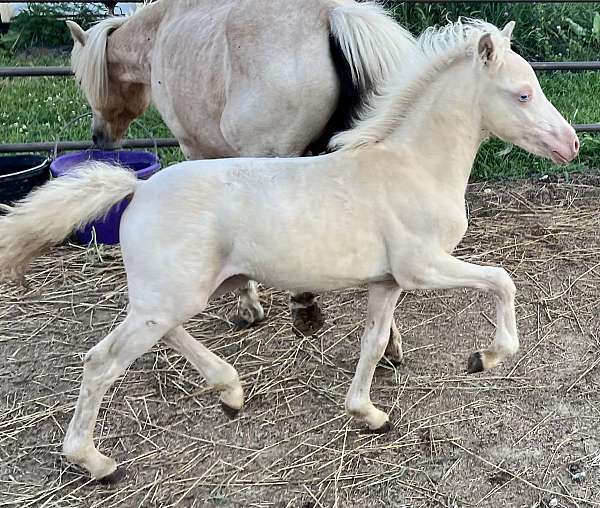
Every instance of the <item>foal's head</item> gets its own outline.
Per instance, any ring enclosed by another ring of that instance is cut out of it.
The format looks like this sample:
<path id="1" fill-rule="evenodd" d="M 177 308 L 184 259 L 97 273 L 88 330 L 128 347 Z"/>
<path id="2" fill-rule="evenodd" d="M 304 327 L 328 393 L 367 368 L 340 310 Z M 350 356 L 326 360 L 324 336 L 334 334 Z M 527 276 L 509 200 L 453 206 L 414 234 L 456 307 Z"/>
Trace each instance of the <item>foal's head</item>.
<path id="1" fill-rule="evenodd" d="M 556 163 L 567 163 L 575 158 L 579 149 L 579 140 L 574 130 L 544 95 L 538 80 L 530 64 L 510 49 L 510 40 L 515 22 L 511 22 L 499 33 L 484 33 L 478 40 L 476 57 L 483 91 L 480 97 L 484 126 L 487 131 L 536 155 L 552 159 Z"/>
<path id="2" fill-rule="evenodd" d="M 66 22 L 73 38 L 74 44 L 71 57 L 73 70 L 76 78 L 86 96 L 92 110 L 92 140 L 97 147 L 103 149 L 112 149 L 119 145 L 131 122 L 146 110 L 150 102 L 150 93 L 148 85 L 126 81 L 127 70 L 123 64 L 108 61 L 107 54 L 108 35 L 124 23 L 124 18 L 109 18 L 96 25 L 86 32 L 78 25 L 70 20 Z"/>

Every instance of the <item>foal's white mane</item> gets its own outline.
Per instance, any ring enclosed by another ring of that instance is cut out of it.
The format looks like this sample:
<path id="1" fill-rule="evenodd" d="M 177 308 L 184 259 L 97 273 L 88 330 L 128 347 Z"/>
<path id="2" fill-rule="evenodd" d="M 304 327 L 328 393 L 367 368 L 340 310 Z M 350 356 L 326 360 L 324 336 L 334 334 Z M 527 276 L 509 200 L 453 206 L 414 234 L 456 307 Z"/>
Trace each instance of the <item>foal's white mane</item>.
<path id="1" fill-rule="evenodd" d="M 99 22 L 86 32 L 87 38 L 84 47 L 79 42 L 75 42 L 71 58 L 71 65 L 76 78 L 91 105 L 96 107 L 102 105 L 108 96 L 108 73 L 106 53 L 107 39 L 111 32 L 123 25 L 129 17 L 122 16 L 108 18 Z"/>
<path id="2" fill-rule="evenodd" d="M 494 41 L 496 50 L 495 55 L 497 59 L 502 59 L 506 50 L 510 48 L 510 40 L 504 36 L 496 26 L 481 20 L 469 19 L 461 19 L 442 27 L 429 27 L 417 39 L 418 52 L 410 59 L 405 60 L 391 79 L 387 83 L 383 92 L 371 100 L 360 113 L 353 128 L 340 133 L 333 137 L 329 144 L 329 148 L 340 149 L 359 148 L 383 141 L 397 128 L 414 108 L 417 101 L 425 89 L 435 82 L 442 73 L 461 58 L 472 57 L 476 54 L 478 41 L 483 34 L 490 33 Z"/>

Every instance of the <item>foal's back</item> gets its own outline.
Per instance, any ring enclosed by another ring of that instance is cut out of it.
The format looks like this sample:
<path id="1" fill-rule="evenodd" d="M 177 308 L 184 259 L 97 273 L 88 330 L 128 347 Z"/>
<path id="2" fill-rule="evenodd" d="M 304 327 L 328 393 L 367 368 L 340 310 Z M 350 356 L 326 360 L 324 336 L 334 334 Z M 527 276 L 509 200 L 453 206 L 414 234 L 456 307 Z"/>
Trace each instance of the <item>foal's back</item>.
<path id="1" fill-rule="evenodd" d="M 151 262 L 155 266 L 171 265 L 175 260 L 180 265 L 218 267 L 231 275 L 242 274 L 273 286 L 290 289 L 329 289 L 349 286 L 360 281 L 380 278 L 385 275 L 385 244 L 377 224 L 381 217 L 379 201 L 370 199 L 376 187 L 386 185 L 382 179 L 361 177 L 361 173 L 374 171 L 344 152 L 310 158 L 252 158 L 191 161 L 169 167 L 142 184 L 123 217 L 121 242 L 126 265 L 130 258 L 138 263 L 139 255 L 159 257 Z"/>

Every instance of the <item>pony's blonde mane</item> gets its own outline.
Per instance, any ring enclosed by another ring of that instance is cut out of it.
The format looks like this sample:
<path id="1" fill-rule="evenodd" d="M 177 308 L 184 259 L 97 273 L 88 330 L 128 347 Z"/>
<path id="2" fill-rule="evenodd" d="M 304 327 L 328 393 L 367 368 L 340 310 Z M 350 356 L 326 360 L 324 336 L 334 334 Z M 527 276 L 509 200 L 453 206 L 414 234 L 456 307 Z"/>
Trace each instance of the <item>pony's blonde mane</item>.
<path id="1" fill-rule="evenodd" d="M 330 27 L 332 35 L 337 39 L 344 54 L 348 61 L 353 82 L 361 91 L 380 93 L 383 87 L 395 70 L 412 52 L 416 51 L 416 41 L 414 37 L 391 17 L 381 5 L 375 2 L 370 1 L 358 3 L 354 2 L 342 3 L 330 12 Z"/>
<path id="2" fill-rule="evenodd" d="M 495 43 L 497 59 L 502 59 L 505 52 L 510 46 L 510 42 L 495 25 L 479 20 L 469 19 L 461 19 L 442 27 L 429 27 L 416 39 L 419 51 L 411 60 L 405 61 L 396 74 L 387 84 L 383 93 L 375 97 L 363 108 L 353 128 L 338 134 L 332 138 L 329 144 L 329 149 L 341 149 L 358 148 L 383 141 L 401 125 L 403 121 L 415 107 L 424 90 L 437 80 L 449 67 L 462 58 L 472 57 L 476 54 L 478 41 L 483 34 L 490 33 Z"/>
<path id="3" fill-rule="evenodd" d="M 94 107 L 100 107 L 108 98 L 108 73 L 106 53 L 106 47 L 108 36 L 127 21 L 129 17 L 122 16 L 108 18 L 99 22 L 86 32 L 87 39 L 85 45 L 75 42 L 71 57 L 71 66 L 77 80 L 85 94 L 90 104 Z"/>

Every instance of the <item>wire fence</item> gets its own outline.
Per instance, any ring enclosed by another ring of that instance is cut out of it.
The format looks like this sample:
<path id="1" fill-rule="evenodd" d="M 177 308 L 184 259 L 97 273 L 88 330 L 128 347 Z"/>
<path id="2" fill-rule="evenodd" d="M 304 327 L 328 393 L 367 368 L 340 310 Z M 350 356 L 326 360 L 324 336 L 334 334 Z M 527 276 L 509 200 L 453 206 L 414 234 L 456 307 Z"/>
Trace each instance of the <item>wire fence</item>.
<path id="1" fill-rule="evenodd" d="M 56 149 L 63 151 L 68 150 L 90 149 L 93 143 L 85 141 L 66 141 L 52 142 L 45 142 L 0 144 L 0 153 L 10 153 L 44 151 Z M 66 66 L 47 66 L 43 67 L 27 66 L 19 67 L 0 67 L 0 78 L 47 77 L 67 77 L 73 75 L 71 68 Z M 398 3 L 417 4 L 486 3 L 501 4 L 546 3 L 550 4 L 559 3 L 596 3 L 597 0 L 491 0 L 406 0 Z M 578 62 L 563 61 L 559 62 L 530 62 L 534 70 L 546 72 L 551 71 L 566 71 L 570 72 L 587 71 L 600 71 L 600 61 L 582 61 Z M 123 144 L 125 148 L 175 147 L 179 144 L 175 138 L 162 138 L 158 139 L 142 138 L 124 140 Z M 579 132 L 600 132 L 600 122 L 591 124 L 574 124 L 575 130 Z M 119 2 L 106 0 L 101 2 L 85 1 L 76 3 L 104 5 L 110 14 L 114 13 L 115 6 Z M 34 0 L 28 3 L 54 4 L 65 3 L 61 0 Z M 13 3 L 6 0 L 0 0 L 0 4 Z"/>

